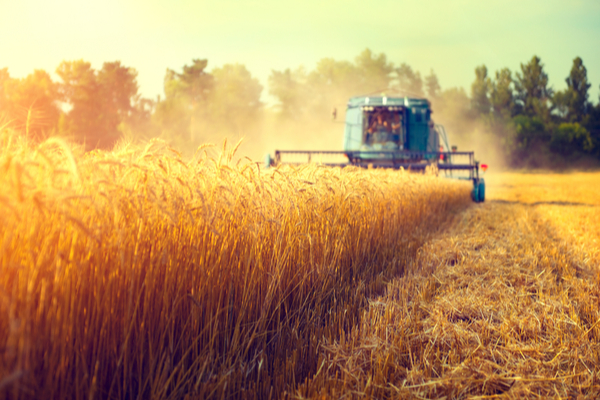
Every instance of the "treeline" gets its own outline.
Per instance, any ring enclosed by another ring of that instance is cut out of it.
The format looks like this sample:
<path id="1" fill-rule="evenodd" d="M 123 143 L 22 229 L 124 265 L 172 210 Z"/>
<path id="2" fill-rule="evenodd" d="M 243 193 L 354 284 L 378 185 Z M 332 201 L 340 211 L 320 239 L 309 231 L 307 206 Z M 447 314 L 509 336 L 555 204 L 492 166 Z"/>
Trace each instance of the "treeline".
<path id="1" fill-rule="evenodd" d="M 501 141 L 503 149 L 511 160 L 513 165 L 534 167 L 563 166 L 586 157 L 600 159 L 600 103 L 594 106 L 590 101 L 588 92 L 591 86 L 587 77 L 587 71 L 581 58 L 574 58 L 570 72 L 566 78 L 567 88 L 561 91 L 554 91 L 548 84 L 549 80 L 539 57 L 535 56 L 528 62 L 520 65 L 520 70 L 514 74 L 506 68 L 496 72 L 493 77 L 489 77 L 485 64 L 475 69 L 476 78 L 471 87 L 469 116 L 479 120 Z"/>
<path id="2" fill-rule="evenodd" d="M 122 66 L 120 62 L 104 63 L 102 69 L 97 71 L 91 68 L 91 64 L 83 61 L 61 62 L 56 71 L 62 82 L 53 82 L 47 71 L 37 70 L 32 74 L 22 79 L 11 78 L 6 68 L 0 70 L 0 117 L 3 123 L 23 132 L 29 139 L 40 140 L 48 136 L 60 134 L 86 144 L 87 148 L 111 147 L 121 136 L 120 128 L 123 123 L 131 123 L 149 116 L 150 111 L 144 108 L 147 102 L 139 97 L 135 70 Z"/>
<path id="3" fill-rule="evenodd" d="M 289 135 L 291 122 L 300 127 L 294 135 L 303 135 L 302 126 L 329 123 L 328 132 L 341 142 L 341 127 L 332 128 L 329 115 L 334 107 L 342 111 L 349 97 L 367 93 L 427 97 L 432 103 L 436 122 L 444 123 L 453 136 L 466 132 L 486 132 L 511 165 L 541 167 L 564 165 L 586 158 L 600 160 L 600 106 L 589 101 L 587 71 L 580 58 L 576 58 L 566 79 L 567 89 L 558 92 L 552 89 L 540 58 L 535 56 L 514 73 L 506 68 L 491 74 L 484 65 L 475 68 L 475 78 L 469 93 L 462 88 L 442 89 L 433 69 L 425 77 L 405 63 L 397 65 L 389 61 L 385 54 L 375 54 L 367 48 L 352 61 L 324 58 L 310 71 L 303 67 L 270 72 L 267 91 L 276 101 L 275 107 L 266 107 L 261 101 L 263 87 L 242 64 L 227 64 L 209 71 L 207 59 L 195 59 L 179 71 L 167 69 L 164 81 L 164 98 L 144 99 L 138 94 L 137 71 L 118 62 L 104 63 L 101 69 L 95 70 L 85 61 L 65 61 L 57 67 L 58 83 L 46 71 L 38 70 L 23 79 L 11 78 L 6 68 L 0 70 L 0 122 L 20 131 L 34 141 L 52 135 L 60 135 L 85 144 L 87 149 L 112 147 L 122 137 L 135 140 L 161 137 L 179 147 L 191 148 L 203 142 L 243 136 L 258 143 L 265 132 L 277 136 Z M 315 140 L 306 132 L 306 141 Z"/>
<path id="4" fill-rule="evenodd" d="M 600 158 L 600 103 L 595 105 L 589 99 L 590 84 L 587 77 L 587 71 L 580 57 L 575 58 L 566 80 L 567 89 L 555 92 L 549 85 L 548 76 L 539 57 L 535 56 L 529 61 L 520 65 L 520 70 L 514 73 L 506 67 L 490 76 L 485 65 L 475 67 L 475 78 L 470 89 L 470 95 L 462 88 L 450 88 L 442 90 L 436 74 L 432 71 L 424 77 L 405 63 L 395 67 L 383 54 L 376 56 L 366 49 L 353 62 L 322 59 L 313 71 L 307 72 L 302 68 L 295 70 L 273 71 L 269 79 L 270 93 L 277 98 L 281 113 L 291 118 L 301 118 L 319 113 L 326 113 L 331 104 L 343 104 L 350 96 L 372 92 L 427 97 L 432 103 L 435 121 L 444 123 L 454 138 L 473 132 L 486 133 L 491 146 L 498 146 L 498 150 L 509 165 L 519 167 L 562 167 L 583 159 L 596 163 Z"/>
<path id="5" fill-rule="evenodd" d="M 165 98 L 155 100 L 142 98 L 138 93 L 137 74 L 135 69 L 123 66 L 120 62 L 105 63 L 100 70 L 94 70 L 89 62 L 80 60 L 61 63 L 56 71 L 61 81 L 54 83 L 47 72 L 39 70 L 23 79 L 10 78 L 7 68 L 0 70 L 0 122 L 20 131 L 31 140 L 40 140 L 48 136 L 59 135 L 84 144 L 87 149 L 110 148 L 121 138 L 146 139 L 153 137 L 162 137 L 180 146 L 190 142 L 200 142 L 206 139 L 206 132 L 224 128 L 229 128 L 229 133 L 242 130 L 244 122 L 256 120 L 262 107 L 260 100 L 262 87 L 243 65 L 231 64 L 206 72 L 207 60 L 193 60 L 191 65 L 185 65 L 180 73 L 167 69 L 164 84 Z"/>

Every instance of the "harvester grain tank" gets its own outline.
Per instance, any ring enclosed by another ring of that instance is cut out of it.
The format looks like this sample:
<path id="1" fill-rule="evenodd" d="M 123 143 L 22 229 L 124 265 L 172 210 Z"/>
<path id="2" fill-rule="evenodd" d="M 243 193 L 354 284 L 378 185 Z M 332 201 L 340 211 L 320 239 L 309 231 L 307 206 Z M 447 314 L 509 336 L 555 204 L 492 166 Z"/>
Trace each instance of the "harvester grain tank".
<path id="1" fill-rule="evenodd" d="M 444 128 L 440 125 L 435 125 L 431 117 L 432 112 L 430 102 L 422 98 L 395 97 L 381 96 L 361 96 L 350 98 L 347 105 L 343 145 L 343 151 L 327 151 L 277 150 L 273 159 L 269 154 L 264 162 L 268 166 L 283 164 L 300 164 L 308 162 L 316 162 L 332 166 L 358 165 L 362 167 L 406 169 L 414 171 L 421 171 L 435 166 L 444 176 L 461 179 L 467 179 L 473 182 L 472 199 L 477 202 L 483 202 L 485 198 L 485 181 L 479 175 L 479 164 L 474 158 L 474 152 L 458 152 L 455 147 L 450 148 Z"/>

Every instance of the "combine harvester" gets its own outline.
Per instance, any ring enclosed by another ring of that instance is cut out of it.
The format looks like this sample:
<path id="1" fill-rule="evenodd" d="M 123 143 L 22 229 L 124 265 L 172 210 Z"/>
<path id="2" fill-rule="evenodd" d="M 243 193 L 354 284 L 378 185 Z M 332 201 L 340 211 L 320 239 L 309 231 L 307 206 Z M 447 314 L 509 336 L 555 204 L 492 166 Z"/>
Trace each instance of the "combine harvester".
<path id="1" fill-rule="evenodd" d="M 473 182 L 472 199 L 476 202 L 483 202 L 485 198 L 485 181 L 479 175 L 479 162 L 474 159 L 474 152 L 458 152 L 455 146 L 449 147 L 446 133 L 443 125 L 435 125 L 431 117 L 432 112 L 430 102 L 426 99 L 402 97 L 390 97 L 383 96 L 361 96 L 351 98 L 347 104 L 343 151 L 276 150 L 273 158 L 268 153 L 265 160 L 266 167 L 288 164 L 296 165 L 314 162 L 324 165 L 341 167 L 351 165 L 363 167 L 404 169 L 414 171 L 423 171 L 427 168 L 436 168 L 447 177 L 468 180 Z M 483 164 L 481 167 L 484 172 L 488 165 Z"/>

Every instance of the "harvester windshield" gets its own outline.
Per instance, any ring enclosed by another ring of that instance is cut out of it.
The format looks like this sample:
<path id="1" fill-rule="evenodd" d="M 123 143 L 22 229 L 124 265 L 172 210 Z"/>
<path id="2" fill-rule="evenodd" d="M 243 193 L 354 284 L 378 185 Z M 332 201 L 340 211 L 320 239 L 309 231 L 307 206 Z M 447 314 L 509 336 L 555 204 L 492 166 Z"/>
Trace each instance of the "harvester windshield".
<path id="1" fill-rule="evenodd" d="M 364 135 L 363 142 L 366 148 L 393 150 L 402 150 L 404 147 L 404 134 L 403 111 L 401 107 L 363 107 L 363 129 Z"/>

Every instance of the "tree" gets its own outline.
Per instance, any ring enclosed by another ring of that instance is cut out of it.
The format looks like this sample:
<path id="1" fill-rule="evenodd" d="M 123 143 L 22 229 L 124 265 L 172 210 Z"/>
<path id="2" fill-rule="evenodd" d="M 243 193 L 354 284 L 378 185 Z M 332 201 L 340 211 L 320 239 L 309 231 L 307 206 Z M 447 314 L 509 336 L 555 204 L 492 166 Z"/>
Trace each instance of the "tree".
<path id="1" fill-rule="evenodd" d="M 268 79 L 269 93 L 277 99 L 278 103 L 278 107 L 281 115 L 287 118 L 294 118 L 298 116 L 304 105 L 306 88 L 306 74 L 302 68 L 292 72 L 289 68 L 283 71 L 272 70 Z"/>
<path id="2" fill-rule="evenodd" d="M 216 68 L 211 72 L 214 79 L 214 89 L 210 97 L 210 106 L 209 104 L 210 115 L 209 119 L 216 124 L 225 126 L 236 133 L 240 132 L 245 126 L 252 123 L 257 117 L 262 105 L 260 98 L 263 89 L 258 80 L 251 75 L 244 65 L 240 64 L 225 64 L 220 68 Z"/>
<path id="3" fill-rule="evenodd" d="M 58 96 L 57 86 L 46 71 L 37 70 L 23 79 L 11 79 L 7 70 L 3 68 L 0 72 L 0 87 L 3 93 L 0 97 L 5 118 L 10 122 L 12 126 L 21 131 L 29 137 L 38 140 L 42 139 L 57 127 L 60 116 L 60 111 L 57 104 Z"/>
<path id="4" fill-rule="evenodd" d="M 8 106 L 8 100 L 6 92 L 6 86 L 9 80 L 11 79 L 7 68 L 2 68 L 4 69 L 0 69 L 0 124 L 3 124 L 2 118 L 8 118 L 8 116 L 4 115 Z"/>
<path id="5" fill-rule="evenodd" d="M 590 152 L 594 146 L 590 133 L 582 126 L 578 123 L 561 123 L 552 133 L 549 143 L 551 151 L 567 156 L 577 152 Z"/>
<path id="6" fill-rule="evenodd" d="M 177 73 L 169 70 L 171 79 L 165 82 L 165 93 L 167 97 L 172 96 L 184 96 L 193 103 L 193 106 L 197 106 L 207 101 L 213 88 L 214 80 L 213 76 L 209 74 L 206 70 L 208 63 L 208 59 L 193 59 L 191 65 L 184 65 L 182 69 L 183 73 Z"/>
<path id="7" fill-rule="evenodd" d="M 599 97 L 599 102 L 594 106 L 590 105 L 590 112 L 589 119 L 587 123 L 586 127 L 590 133 L 592 141 L 593 147 L 593 154 L 600 160 L 600 95 Z"/>
<path id="8" fill-rule="evenodd" d="M 62 81 L 60 87 L 60 91 L 63 100 L 71 106 L 71 108 L 67 115 L 67 130 L 79 141 L 94 144 L 98 141 L 98 133 L 95 124 L 100 107 L 100 92 L 94 71 L 90 63 L 82 60 L 75 61 L 63 61 L 58 67 L 56 71 Z"/>
<path id="9" fill-rule="evenodd" d="M 552 89 L 548 87 L 548 75 L 544 72 L 540 57 L 535 56 L 526 64 L 521 64 L 521 73 L 517 72 L 514 83 L 516 92 L 516 101 L 520 113 L 530 117 L 538 116 L 545 121 L 549 120 L 550 109 L 548 102 L 552 97 L 553 93 Z"/>
<path id="10" fill-rule="evenodd" d="M 326 119 L 332 108 L 346 103 L 349 97 L 364 94 L 385 92 L 389 87 L 392 79 L 393 65 L 387 61 L 385 54 L 374 54 L 370 49 L 366 49 L 355 58 L 355 63 L 347 61 L 340 61 L 329 58 L 321 59 L 314 70 L 307 73 L 302 67 L 296 70 L 272 71 L 269 80 L 269 92 L 277 98 L 282 115 L 297 118 L 318 115 L 317 119 Z"/>
<path id="11" fill-rule="evenodd" d="M 167 69 L 164 81 L 165 100 L 158 103 L 155 115 L 155 120 L 168 137 L 178 137 L 187 136 L 190 140 L 195 141 L 200 132 L 198 121 L 204 121 L 207 116 L 208 101 L 214 86 L 214 77 L 205 70 L 208 64 L 208 59 L 193 59 L 191 65 L 184 65 L 182 73 L 178 73 L 171 69 Z"/>
<path id="12" fill-rule="evenodd" d="M 568 114 L 569 94 L 567 90 L 562 90 L 564 91 L 559 91 L 553 94 L 552 101 L 555 113 L 561 120 L 567 120 Z"/>
<path id="13" fill-rule="evenodd" d="M 518 115 L 513 120 L 515 128 L 516 137 L 515 145 L 516 149 L 521 150 L 525 153 L 533 149 L 534 145 L 541 145 L 547 142 L 550 138 L 547 132 L 543 122 L 540 117 L 530 117 L 523 115 Z"/>
<path id="14" fill-rule="evenodd" d="M 391 75 L 394 69 L 393 65 L 387 61 L 387 56 L 383 53 L 377 55 L 367 48 L 355 58 L 355 64 L 358 71 L 360 84 L 359 89 L 361 93 L 365 93 L 377 91 L 384 91 L 388 89 L 392 79 Z"/>
<path id="15" fill-rule="evenodd" d="M 331 58 L 324 58 L 319 60 L 314 71 L 311 72 L 308 77 L 309 84 L 316 88 L 321 89 L 327 88 L 336 90 L 342 87 L 349 86 L 358 90 L 360 86 L 366 81 L 370 79 L 368 76 L 364 76 L 368 70 L 372 69 L 376 71 L 376 75 L 378 75 L 377 68 L 373 66 L 370 67 L 366 66 L 361 70 L 355 65 L 348 61 L 337 61 Z M 368 62 L 364 60 L 365 64 Z"/>
<path id="16" fill-rule="evenodd" d="M 504 145 L 504 150 L 510 151 L 514 144 L 514 125 L 511 119 L 515 111 L 513 89 L 513 84 L 511 72 L 507 67 L 503 69 L 495 72 L 495 79 L 489 79 L 489 104 L 491 111 L 481 119 L 488 130 L 498 137 Z"/>
<path id="17" fill-rule="evenodd" d="M 396 89 L 405 94 L 412 97 L 423 97 L 423 81 L 419 72 L 415 72 L 407 63 L 403 63 L 395 70 L 397 81 Z"/>
<path id="18" fill-rule="evenodd" d="M 226 64 L 207 73 L 208 60 L 204 59 L 193 59 L 191 65 L 185 65 L 180 73 L 167 68 L 165 79 L 165 99 L 156 105 L 154 120 L 168 139 L 180 143 L 197 143 L 215 138 L 215 134 L 240 133 L 256 119 L 262 106 L 260 99 L 262 87 L 257 79 L 253 77 L 243 64 Z"/>
<path id="19" fill-rule="evenodd" d="M 560 113 L 567 121 L 572 122 L 584 123 L 589 113 L 588 91 L 591 86 L 588 82 L 587 75 L 587 71 L 580 57 L 573 59 L 573 64 L 569 75 L 566 79 L 567 89 L 563 91 L 557 92 L 554 96 L 553 101 L 558 108 Z"/>
<path id="20" fill-rule="evenodd" d="M 491 82 L 487 75 L 487 68 L 484 64 L 475 68 L 476 79 L 471 86 L 471 109 L 478 115 L 487 115 L 491 110 L 491 105 L 489 95 L 491 88 Z"/>
<path id="21" fill-rule="evenodd" d="M 513 89 L 513 81 L 510 70 L 507 67 L 499 71 L 496 71 L 495 78 L 491 83 L 490 102 L 494 115 L 499 116 L 505 119 L 512 117 L 515 109 Z"/>
<path id="22" fill-rule="evenodd" d="M 155 124 L 152 118 L 156 110 L 157 101 L 141 97 L 140 95 L 136 95 L 133 99 L 130 112 L 121 122 L 118 128 L 124 138 L 131 141 L 140 139 L 144 140 L 160 136 L 160 127 Z"/>
<path id="23" fill-rule="evenodd" d="M 381 74 L 381 64 L 378 68 L 376 61 L 370 63 L 366 56 L 362 61 L 362 68 L 348 61 L 338 61 L 331 58 L 324 58 L 319 61 L 315 69 L 306 75 L 306 89 L 304 93 L 303 107 L 310 116 L 318 115 L 325 119 L 332 107 L 338 104 L 345 104 L 349 96 L 367 93 L 379 89 Z M 371 72 L 375 73 L 375 78 L 367 76 Z M 297 74 L 301 82 L 303 75 Z M 368 54 L 370 60 L 372 55 Z"/>
<path id="24" fill-rule="evenodd" d="M 137 72 L 132 68 L 128 68 L 121 65 L 120 61 L 104 63 L 102 68 L 97 74 L 97 80 L 100 90 L 103 107 L 104 131 L 115 131 L 119 124 L 131 117 L 134 110 L 133 102 L 137 100 L 138 85 L 136 80 L 137 76 Z"/>
<path id="25" fill-rule="evenodd" d="M 430 99 L 433 100 L 437 99 L 440 95 L 441 87 L 437 77 L 432 68 L 429 75 L 425 77 L 425 85 L 427 90 L 427 94 Z"/>
<path id="26" fill-rule="evenodd" d="M 463 87 L 455 87 L 447 89 L 442 92 L 438 101 L 437 112 L 447 119 L 456 120 L 464 120 L 468 119 L 470 101 Z"/>
<path id="27" fill-rule="evenodd" d="M 72 108 L 67 114 L 66 123 L 67 128 L 76 140 L 85 143 L 87 148 L 109 148 L 120 138 L 121 134 L 118 128 L 121 122 L 131 115 L 138 88 L 136 80 L 137 72 L 133 69 L 122 66 L 119 62 L 105 63 L 100 71 L 95 71 L 89 62 L 79 60 L 70 62 L 64 61 L 59 65 L 56 72 L 63 82 L 60 87 L 63 98 Z"/>

